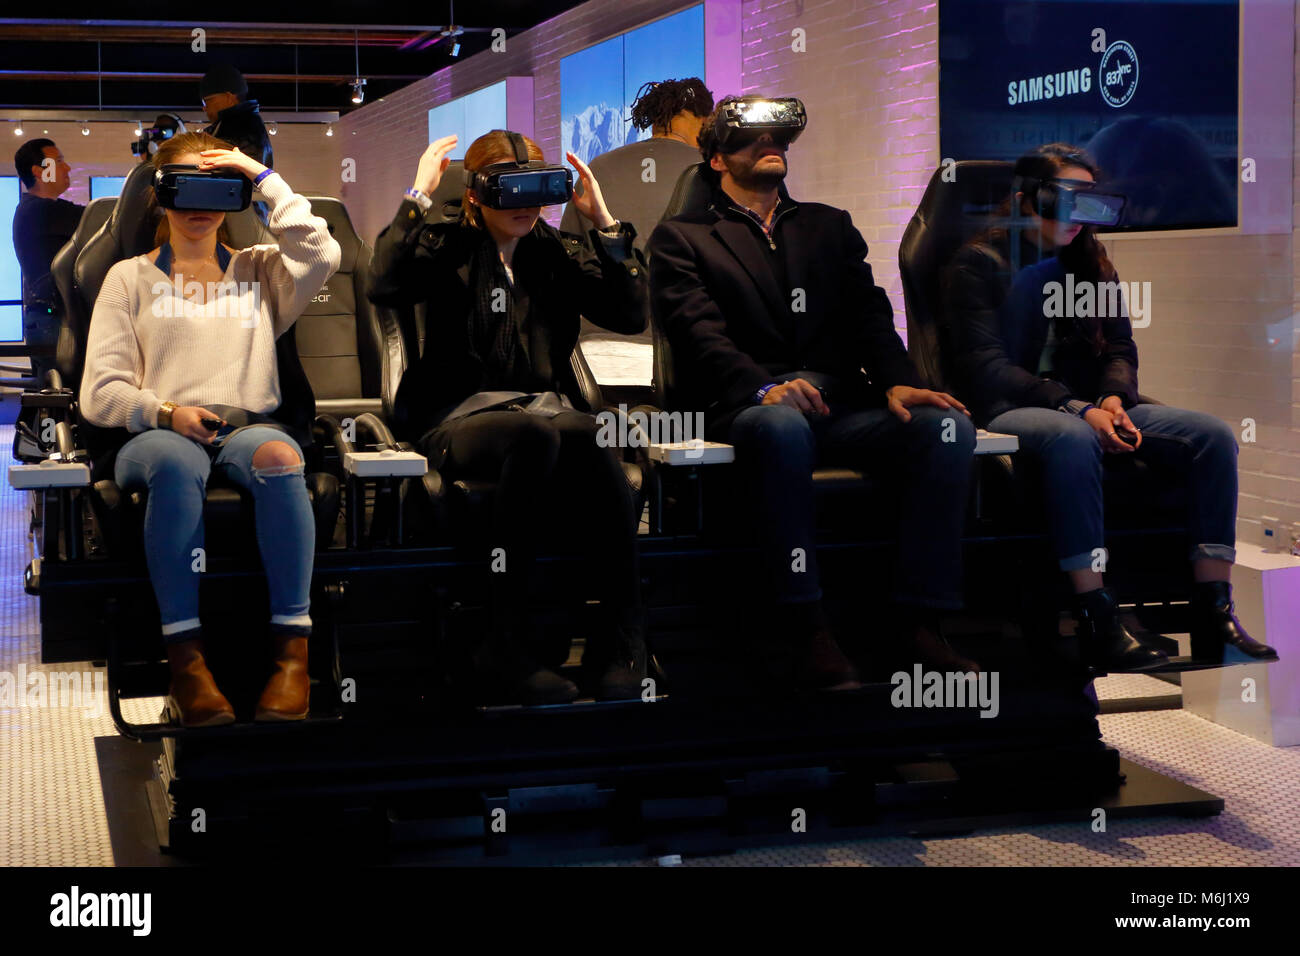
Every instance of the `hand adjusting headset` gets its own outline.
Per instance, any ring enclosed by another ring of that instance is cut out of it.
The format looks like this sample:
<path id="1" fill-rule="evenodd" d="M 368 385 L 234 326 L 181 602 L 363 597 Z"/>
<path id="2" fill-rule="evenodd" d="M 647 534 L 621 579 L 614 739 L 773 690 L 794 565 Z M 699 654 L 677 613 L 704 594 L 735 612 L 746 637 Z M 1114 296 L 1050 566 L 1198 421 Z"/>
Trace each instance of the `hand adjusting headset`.
<path id="1" fill-rule="evenodd" d="M 572 172 L 566 167 L 549 164 L 542 161 L 529 160 L 526 143 L 522 135 L 509 131 L 498 130 L 493 132 L 505 132 L 510 137 L 515 153 L 513 161 L 492 164 L 475 171 L 466 170 L 466 185 L 483 205 L 495 209 L 517 209 L 567 203 L 572 195 Z"/>
<path id="2" fill-rule="evenodd" d="M 236 212 L 248 208 L 252 195 L 252 183 L 246 176 L 234 170 L 200 170 L 197 165 L 177 164 L 165 164 L 154 174 L 154 189 L 158 204 L 163 208 L 184 211 Z"/>
<path id="3" fill-rule="evenodd" d="M 769 98 L 758 96 L 747 96 L 724 102 L 716 118 L 714 126 L 719 152 L 730 153 L 743 149 L 759 139 L 765 133 L 769 133 L 778 145 L 789 146 L 807 126 L 807 115 L 804 105 L 799 99 L 791 97 Z"/>
<path id="4" fill-rule="evenodd" d="M 1113 226 L 1119 223 L 1126 200 L 1126 196 L 1096 191 L 1097 184 L 1091 181 L 1065 178 L 1055 179 L 1039 179 L 1035 177 L 1016 177 L 1011 192 L 1021 192 L 1033 202 L 1038 215 L 1045 219 L 1089 225 Z"/>

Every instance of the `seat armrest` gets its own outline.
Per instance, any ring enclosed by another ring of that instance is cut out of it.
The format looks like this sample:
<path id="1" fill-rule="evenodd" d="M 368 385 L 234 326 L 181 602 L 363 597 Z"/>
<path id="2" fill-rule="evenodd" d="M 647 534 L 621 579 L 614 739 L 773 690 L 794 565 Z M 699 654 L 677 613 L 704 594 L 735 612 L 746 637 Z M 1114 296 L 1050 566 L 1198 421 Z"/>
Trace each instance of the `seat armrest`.
<path id="1" fill-rule="evenodd" d="M 56 460 L 53 456 L 37 464 L 23 464 L 10 466 L 8 470 L 9 483 L 13 488 L 21 490 L 71 487 L 84 487 L 90 485 L 90 467 L 84 462 Z"/>
<path id="2" fill-rule="evenodd" d="M 364 479 L 402 477 L 418 477 L 428 472 L 428 463 L 425 457 L 413 451 L 402 451 L 392 448 L 386 448 L 380 451 L 370 452 L 349 451 L 343 458 L 344 471 L 350 476 Z"/>
<path id="3" fill-rule="evenodd" d="M 314 442 L 321 442 L 332 446 L 340 461 L 344 459 L 346 455 L 352 451 L 352 445 L 347 439 L 341 424 L 333 415 L 325 414 L 318 414 L 313 421 L 312 428 Z"/>

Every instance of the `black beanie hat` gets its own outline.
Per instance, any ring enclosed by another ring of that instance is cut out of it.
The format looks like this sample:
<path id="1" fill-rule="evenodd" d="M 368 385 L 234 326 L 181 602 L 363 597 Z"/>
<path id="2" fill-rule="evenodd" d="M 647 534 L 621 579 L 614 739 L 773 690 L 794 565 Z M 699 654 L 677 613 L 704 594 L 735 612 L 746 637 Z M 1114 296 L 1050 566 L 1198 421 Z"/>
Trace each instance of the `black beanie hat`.
<path id="1" fill-rule="evenodd" d="M 200 83 L 200 94 L 202 98 L 219 93 L 231 93 L 242 98 L 247 95 L 248 89 L 247 84 L 241 72 L 234 65 L 224 64 L 218 64 L 210 68 L 206 73 Z"/>

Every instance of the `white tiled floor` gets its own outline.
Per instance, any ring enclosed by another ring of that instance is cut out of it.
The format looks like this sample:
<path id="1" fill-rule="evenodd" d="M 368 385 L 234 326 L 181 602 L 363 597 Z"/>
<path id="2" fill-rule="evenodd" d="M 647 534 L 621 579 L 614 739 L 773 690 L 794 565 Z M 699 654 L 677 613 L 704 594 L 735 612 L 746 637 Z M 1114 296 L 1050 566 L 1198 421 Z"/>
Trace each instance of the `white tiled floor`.
<path id="1" fill-rule="evenodd" d="M 727 856 L 684 860 L 684 865 L 961 866 L 1300 865 L 1300 748 L 1275 749 L 1179 710 L 1103 716 L 1105 738 L 1132 760 L 1226 798 L 1227 808 L 1220 817 L 1203 819 L 1157 818 L 1111 822 L 1106 833 L 1096 833 L 1085 823 L 983 831 L 974 836 L 942 839 L 898 838 L 746 851 Z M 113 860 L 94 749 L 94 737 L 115 733 L 101 697 L 96 711 L 74 706 L 0 708 L 0 865 L 113 865 Z M 16 676 L 20 665 L 45 671 L 90 670 L 89 665 L 40 665 L 37 601 L 22 591 L 22 572 L 31 551 L 26 532 L 26 497 L 0 481 L 0 669 Z M 1105 678 L 1098 690 L 1106 698 L 1168 693 L 1170 686 L 1145 676 Z M 128 717 L 147 721 L 158 713 L 158 700 L 129 701 Z M 0 448 L 7 460 L 12 428 L 0 427 Z"/>

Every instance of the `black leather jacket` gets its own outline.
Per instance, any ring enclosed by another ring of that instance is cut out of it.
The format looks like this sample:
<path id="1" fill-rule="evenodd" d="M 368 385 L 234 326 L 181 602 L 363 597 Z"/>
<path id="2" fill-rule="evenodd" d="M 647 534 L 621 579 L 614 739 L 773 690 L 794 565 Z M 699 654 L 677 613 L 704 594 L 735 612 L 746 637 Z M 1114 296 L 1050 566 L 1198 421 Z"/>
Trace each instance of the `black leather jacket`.
<path id="1" fill-rule="evenodd" d="M 404 199 L 392 223 L 378 236 L 371 264 L 369 297 L 377 304 L 391 306 L 425 305 L 425 338 L 421 358 L 405 371 L 395 399 L 394 424 L 399 437 L 414 441 L 438 424 L 437 413 L 486 388 L 484 364 L 474 355 L 470 339 L 470 310 L 477 307 L 476 291 L 471 284 L 471 262 L 483 240 L 483 231 L 454 222 L 426 223 L 417 204 Z M 648 316 L 646 267 L 640 253 L 633 248 L 634 228 L 627 222 L 611 237 L 592 229 L 590 237 L 594 251 L 581 241 L 539 220 L 531 232 L 519 241 L 514 257 L 515 282 L 527 288 L 530 304 L 524 340 L 528 345 L 526 355 L 536 379 L 552 383 L 553 390 L 568 397 L 578 409 L 586 408 L 569 360 L 579 336 L 579 315 L 610 331 L 631 335 L 645 330 Z"/>

